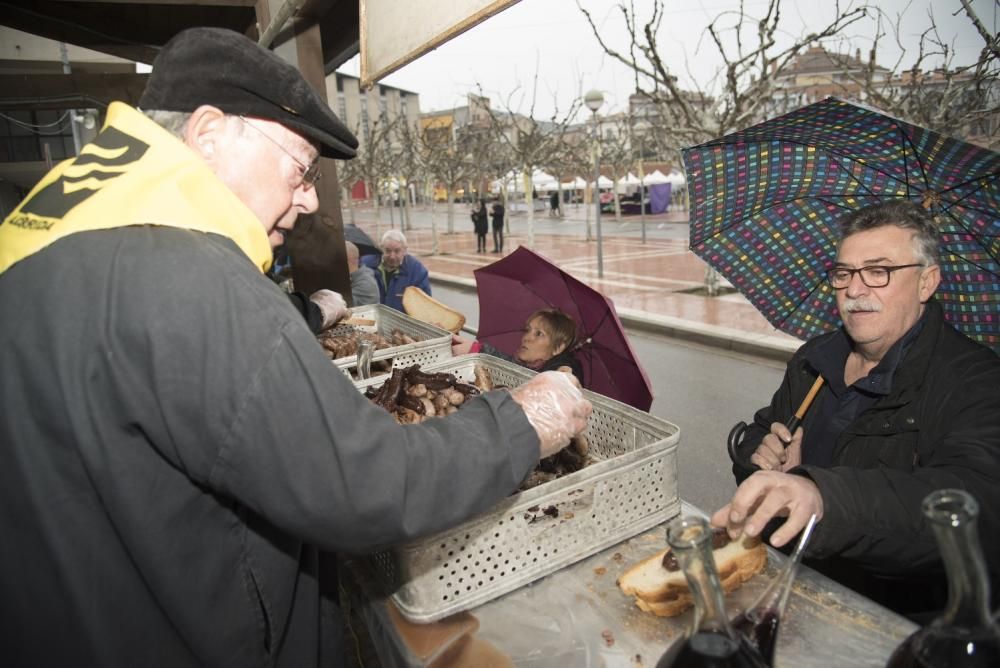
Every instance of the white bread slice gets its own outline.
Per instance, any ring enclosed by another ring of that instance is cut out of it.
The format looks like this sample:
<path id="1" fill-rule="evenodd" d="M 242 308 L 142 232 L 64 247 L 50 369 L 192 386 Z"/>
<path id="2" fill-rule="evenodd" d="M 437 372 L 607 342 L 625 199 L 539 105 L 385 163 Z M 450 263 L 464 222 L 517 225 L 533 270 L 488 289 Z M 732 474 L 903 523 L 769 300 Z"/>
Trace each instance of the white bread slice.
<path id="1" fill-rule="evenodd" d="M 463 314 L 449 307 L 428 295 L 420 287 L 410 286 L 403 291 L 402 304 L 407 314 L 421 321 L 438 326 L 456 334 L 464 326 L 466 319 Z"/>
<path id="2" fill-rule="evenodd" d="M 683 570 L 669 571 L 662 566 L 663 558 L 670 548 L 657 553 L 633 566 L 619 578 L 618 583 L 621 590 L 628 595 L 635 595 L 638 608 L 661 616 L 676 616 L 694 604 Z M 751 577 L 762 570 L 767 562 L 766 548 L 759 539 L 744 536 L 713 552 L 724 593 L 730 593 Z"/>

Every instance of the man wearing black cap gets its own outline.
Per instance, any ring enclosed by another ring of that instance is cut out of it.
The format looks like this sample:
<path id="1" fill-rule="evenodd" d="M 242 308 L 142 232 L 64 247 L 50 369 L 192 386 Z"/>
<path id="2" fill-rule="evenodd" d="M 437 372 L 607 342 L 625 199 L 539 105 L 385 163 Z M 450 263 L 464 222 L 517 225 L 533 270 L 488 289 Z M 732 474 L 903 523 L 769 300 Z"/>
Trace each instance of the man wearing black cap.
<path id="1" fill-rule="evenodd" d="M 316 210 L 317 156 L 351 158 L 357 142 L 290 65 L 235 32 L 200 28 L 179 33 L 159 54 L 139 111 L 115 102 L 100 135 L 77 156 L 52 170 L 0 226 L 0 392 L 5 404 L 0 427 L 0 593 L 5 663 L 12 665 L 137 666 L 309 666 L 341 663 L 343 649 L 327 646 L 334 633 L 321 622 L 318 550 L 361 552 L 439 530 L 487 508 L 514 489 L 540 457 L 554 452 L 584 427 L 590 406 L 566 374 L 545 374 L 515 390 L 487 393 L 450 417 L 404 427 L 362 397 L 325 355 L 299 314 L 263 272 L 298 214 Z"/>

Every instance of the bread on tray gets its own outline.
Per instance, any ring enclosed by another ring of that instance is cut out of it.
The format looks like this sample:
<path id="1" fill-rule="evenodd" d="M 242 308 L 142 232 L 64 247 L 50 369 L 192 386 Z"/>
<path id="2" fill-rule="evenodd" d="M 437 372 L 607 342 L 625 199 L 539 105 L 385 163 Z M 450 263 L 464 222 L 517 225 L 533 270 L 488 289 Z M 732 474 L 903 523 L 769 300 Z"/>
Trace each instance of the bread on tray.
<path id="1" fill-rule="evenodd" d="M 638 563 L 625 572 L 618 580 L 619 587 L 627 595 L 635 596 L 637 607 L 660 616 L 677 616 L 694 604 L 683 569 L 669 570 L 664 566 L 664 559 L 671 550 L 667 548 Z M 767 551 L 760 539 L 743 536 L 736 540 L 731 540 L 723 546 L 713 549 L 717 570 L 725 593 L 730 593 L 755 574 L 763 570 L 767 562 Z M 724 530 L 716 529 L 716 536 L 724 535 Z"/>
<path id="2" fill-rule="evenodd" d="M 449 307 L 427 294 L 421 288 L 410 286 L 403 291 L 402 304 L 407 314 L 421 321 L 438 326 L 456 334 L 464 326 L 466 319 L 463 314 Z"/>

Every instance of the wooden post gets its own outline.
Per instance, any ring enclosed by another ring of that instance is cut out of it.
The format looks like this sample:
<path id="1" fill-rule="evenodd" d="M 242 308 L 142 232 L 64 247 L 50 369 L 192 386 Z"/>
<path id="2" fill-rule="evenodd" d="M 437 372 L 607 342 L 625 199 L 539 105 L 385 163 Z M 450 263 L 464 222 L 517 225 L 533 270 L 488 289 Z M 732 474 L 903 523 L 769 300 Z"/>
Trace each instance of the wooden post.
<path id="1" fill-rule="evenodd" d="M 339 184 L 334 161 L 323 157 L 321 161 L 322 178 L 316 185 L 320 208 L 315 214 L 301 217 L 285 243 L 292 261 L 293 277 L 296 290 L 309 294 L 319 289 L 325 288 L 340 292 L 350 305 L 352 301 L 344 238 Z M 277 47 L 274 52 L 298 67 L 305 79 L 326 103 L 327 99 L 326 81 L 319 24 L 315 20 L 307 18 L 296 18 L 291 22 L 292 39 Z M 260 5 L 265 3 L 258 3 L 258 17 L 263 18 Z M 271 0 L 271 15 L 275 14 L 274 0 Z M 268 25 L 261 20 L 261 33 Z"/>

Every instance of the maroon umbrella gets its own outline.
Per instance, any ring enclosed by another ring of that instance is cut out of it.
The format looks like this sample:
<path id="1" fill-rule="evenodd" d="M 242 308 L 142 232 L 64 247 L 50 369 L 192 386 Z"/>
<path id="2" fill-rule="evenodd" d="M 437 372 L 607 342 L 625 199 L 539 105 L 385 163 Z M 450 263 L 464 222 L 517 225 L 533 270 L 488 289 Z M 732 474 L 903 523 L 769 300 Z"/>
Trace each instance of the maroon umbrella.
<path id="1" fill-rule="evenodd" d="M 544 257 L 522 246 L 509 255 L 475 272 L 479 298 L 479 323 L 478 338 L 509 354 L 513 354 L 519 347 L 524 323 L 534 311 L 544 308 L 559 308 L 574 319 L 578 328 L 578 343 L 574 351 L 583 368 L 584 376 L 583 385 L 588 389 L 647 411 L 652 403 L 651 385 L 626 336 L 611 300 L 557 267 Z"/>

